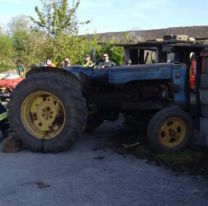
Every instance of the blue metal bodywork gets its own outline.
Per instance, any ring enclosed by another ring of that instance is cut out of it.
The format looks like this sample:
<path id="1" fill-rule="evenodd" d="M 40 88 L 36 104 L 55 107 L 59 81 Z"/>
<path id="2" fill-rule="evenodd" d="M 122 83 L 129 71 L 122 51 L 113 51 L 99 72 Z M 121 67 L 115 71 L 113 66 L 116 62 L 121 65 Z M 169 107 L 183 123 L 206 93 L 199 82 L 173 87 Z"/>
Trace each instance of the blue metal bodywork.
<path id="1" fill-rule="evenodd" d="M 88 69 L 81 67 L 73 67 L 66 69 L 68 71 L 72 73 L 78 77 L 80 80 L 80 74 L 84 74 L 93 79 L 101 78 L 102 77 L 106 77 L 108 80 L 109 84 L 125 84 L 129 82 L 141 80 L 145 80 L 164 79 L 171 79 L 171 71 L 172 65 L 170 64 L 151 64 L 149 65 L 142 65 L 118 67 L 107 68 L 94 70 L 92 69 Z"/>
<path id="2" fill-rule="evenodd" d="M 174 87 L 174 99 L 175 103 L 180 104 L 184 104 L 188 103 L 189 99 L 188 90 L 188 71 L 185 64 L 177 64 L 179 65 L 174 65 L 172 69 L 172 79 Z"/>
<path id="3" fill-rule="evenodd" d="M 109 84 L 115 84 L 113 85 L 122 84 L 126 84 L 130 82 L 139 81 L 163 80 L 166 80 L 171 82 L 173 86 L 174 90 L 174 99 L 176 104 L 182 104 L 187 102 L 187 93 L 186 89 L 187 81 L 187 72 L 185 64 L 173 64 L 159 63 L 161 64 L 138 65 L 130 66 L 116 67 L 100 69 L 92 70 L 94 69 L 87 69 L 79 66 L 72 67 L 64 69 L 77 76 L 79 80 L 81 75 L 85 75 L 92 79 L 105 78 Z"/>

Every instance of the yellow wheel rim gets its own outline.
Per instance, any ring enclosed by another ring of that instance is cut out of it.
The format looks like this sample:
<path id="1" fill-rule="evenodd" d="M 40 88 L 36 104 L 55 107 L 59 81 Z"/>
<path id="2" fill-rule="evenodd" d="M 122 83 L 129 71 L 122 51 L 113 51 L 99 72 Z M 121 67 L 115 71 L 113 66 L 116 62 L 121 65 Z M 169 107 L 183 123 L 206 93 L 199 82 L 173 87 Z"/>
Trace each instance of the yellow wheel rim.
<path id="1" fill-rule="evenodd" d="M 63 129 L 65 123 L 66 115 L 64 107 L 61 101 L 58 97 L 51 93 L 43 91 L 39 91 L 33 93 L 26 97 L 21 107 L 21 119 L 24 126 L 27 131 L 33 136 L 39 139 L 45 139 L 47 140 L 55 138 Z"/>
<path id="2" fill-rule="evenodd" d="M 182 119 L 178 117 L 171 117 L 173 118 L 169 118 L 162 123 L 160 128 L 159 135 L 159 139 L 161 144 L 166 147 L 172 148 L 180 144 L 186 138 L 187 132 L 187 128 L 186 124 L 183 119 Z"/>

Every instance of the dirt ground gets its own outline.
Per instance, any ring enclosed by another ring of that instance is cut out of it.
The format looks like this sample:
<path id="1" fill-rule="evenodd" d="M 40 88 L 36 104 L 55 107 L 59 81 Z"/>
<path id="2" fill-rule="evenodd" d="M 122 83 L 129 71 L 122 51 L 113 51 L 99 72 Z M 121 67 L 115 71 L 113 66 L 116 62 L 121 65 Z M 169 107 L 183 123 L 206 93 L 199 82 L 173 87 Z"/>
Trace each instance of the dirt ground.
<path id="1" fill-rule="evenodd" d="M 134 155 L 132 150 L 123 150 L 121 144 L 112 137 L 118 137 L 124 127 L 120 121 L 113 123 L 106 122 L 94 132 L 84 134 L 69 151 L 57 154 L 47 154 L 35 153 L 25 150 L 15 154 L 8 154 L 0 153 L 1 170 L 0 171 L 0 206 L 48 206 L 67 206 L 71 205 L 76 206 L 107 206 L 105 205 L 114 206 L 136 206 L 140 205 L 145 206 L 159 206 L 163 205 L 170 206 L 193 206 L 198 205 L 203 206 L 207 206 L 208 200 L 208 182 L 207 178 L 199 174 L 192 175 L 185 172 L 178 172 L 164 166 L 162 161 L 159 167 L 157 162 L 148 158 L 143 154 L 148 151 L 144 147 L 142 155 L 140 147 L 140 151 L 141 156 L 138 158 Z"/>

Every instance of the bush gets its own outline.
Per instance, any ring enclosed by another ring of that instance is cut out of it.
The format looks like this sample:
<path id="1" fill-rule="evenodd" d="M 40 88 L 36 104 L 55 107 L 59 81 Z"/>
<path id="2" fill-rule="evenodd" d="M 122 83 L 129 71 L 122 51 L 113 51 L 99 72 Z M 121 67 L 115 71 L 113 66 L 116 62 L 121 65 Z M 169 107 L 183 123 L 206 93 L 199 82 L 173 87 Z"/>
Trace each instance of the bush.
<path id="1" fill-rule="evenodd" d="M 98 62 L 101 61 L 102 61 L 102 56 L 104 53 L 108 53 L 111 61 L 112 61 L 117 65 L 121 65 L 123 64 L 124 56 L 124 51 L 122 47 L 116 46 L 115 47 L 115 42 L 111 41 L 104 43 L 99 46 L 97 51 L 96 54 L 96 58 Z"/>

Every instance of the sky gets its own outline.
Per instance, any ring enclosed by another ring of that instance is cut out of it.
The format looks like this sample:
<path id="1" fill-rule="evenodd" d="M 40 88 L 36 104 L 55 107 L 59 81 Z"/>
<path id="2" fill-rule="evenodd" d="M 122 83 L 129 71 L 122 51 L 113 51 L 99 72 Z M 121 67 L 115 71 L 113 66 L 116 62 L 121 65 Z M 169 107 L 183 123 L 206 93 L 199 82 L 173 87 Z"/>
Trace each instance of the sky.
<path id="1" fill-rule="evenodd" d="M 185 26 L 208 25 L 208 0 L 196 0 L 198 1 L 190 0 L 80 0 L 80 5 L 77 12 L 77 16 L 80 21 L 91 20 L 90 24 L 80 27 L 80 34 L 91 33 L 96 33 L 111 32 L 122 31 L 141 30 Z M 34 7 L 37 6 L 41 7 L 41 0 L 0 0 L 0 26 L 6 26 L 12 19 L 19 15 L 29 15 L 35 17 Z M 72 0 L 68 1 L 72 3 Z"/>

